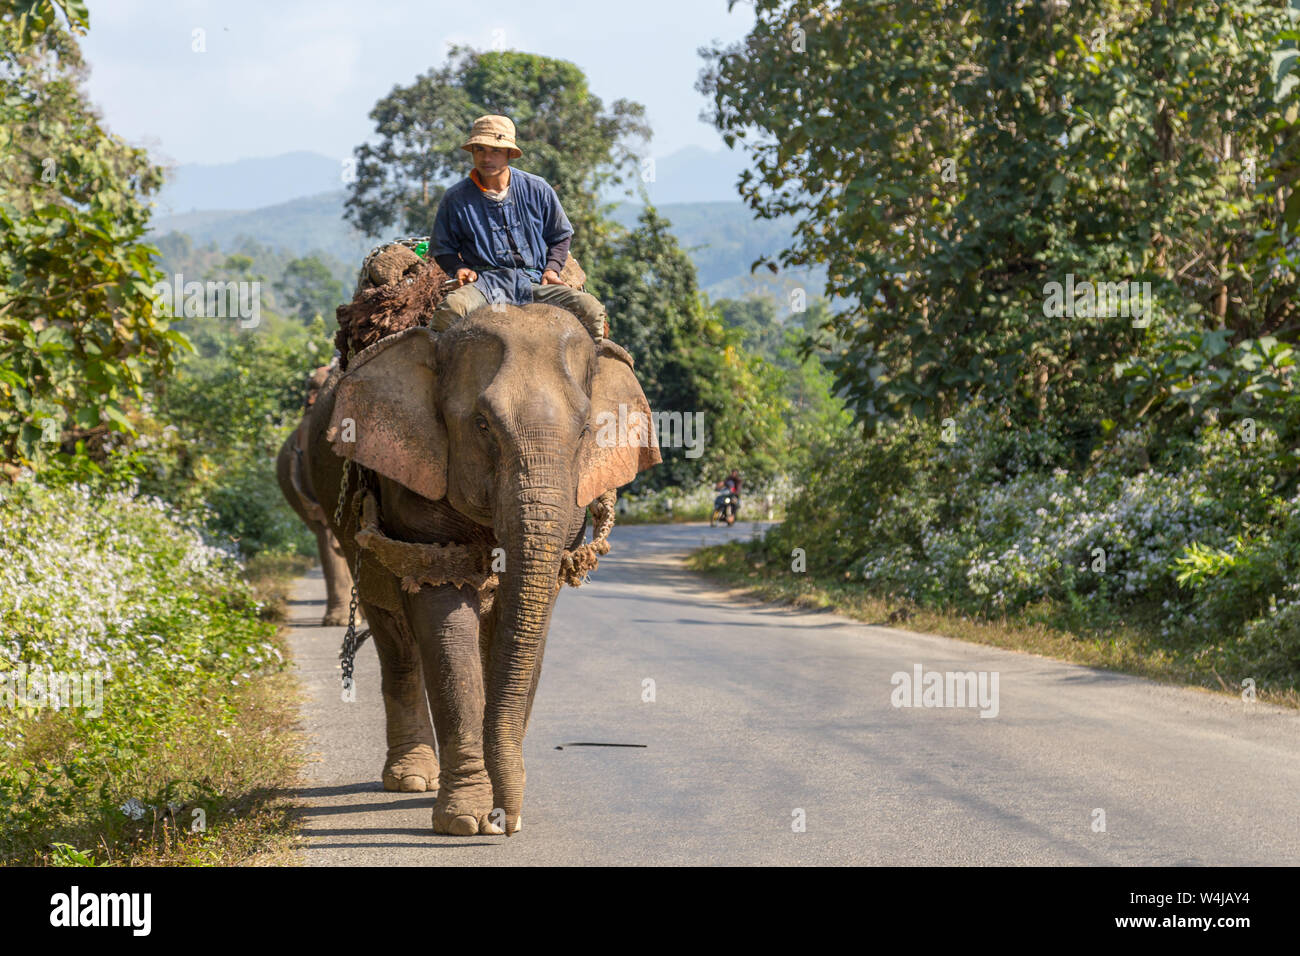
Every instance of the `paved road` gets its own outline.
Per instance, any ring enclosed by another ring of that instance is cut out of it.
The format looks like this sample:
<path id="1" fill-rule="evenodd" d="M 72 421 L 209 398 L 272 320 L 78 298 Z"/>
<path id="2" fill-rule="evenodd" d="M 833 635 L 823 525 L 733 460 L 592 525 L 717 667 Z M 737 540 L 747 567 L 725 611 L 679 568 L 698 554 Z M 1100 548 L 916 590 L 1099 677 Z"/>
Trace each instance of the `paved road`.
<path id="1" fill-rule="evenodd" d="M 309 696 L 303 719 L 319 754 L 304 792 L 304 862 L 309 865 L 572 864 L 1300 864 L 1300 713 L 932 636 L 868 626 L 828 613 L 796 610 L 734 598 L 680 568 L 680 555 L 702 543 L 751 534 L 749 525 L 728 529 L 680 525 L 616 527 L 611 552 L 587 587 L 563 592 L 554 617 L 534 719 L 525 747 L 528 775 L 523 831 L 512 839 L 438 837 L 428 828 L 432 795 L 384 793 L 378 782 L 384 751 L 377 660 L 369 644 L 359 657 L 357 703 L 340 702 L 336 656 L 342 630 L 317 628 L 324 589 L 318 573 L 299 582 L 290 644 Z M 892 707 L 891 675 L 928 670 L 998 673 L 998 716 L 983 719 L 975 708 Z M 645 749 L 556 747 L 576 740 L 644 744 Z M 645 679 L 654 680 L 654 702 L 642 701 Z M 1095 810 L 1105 811 L 1105 832 L 1094 831 Z"/>

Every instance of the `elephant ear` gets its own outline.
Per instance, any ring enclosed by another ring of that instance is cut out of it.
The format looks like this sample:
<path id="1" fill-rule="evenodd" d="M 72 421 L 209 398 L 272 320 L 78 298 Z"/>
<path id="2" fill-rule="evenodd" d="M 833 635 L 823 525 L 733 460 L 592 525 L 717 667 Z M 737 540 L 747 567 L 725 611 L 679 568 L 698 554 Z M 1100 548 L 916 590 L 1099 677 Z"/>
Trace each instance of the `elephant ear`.
<path id="1" fill-rule="evenodd" d="M 632 370 L 630 357 L 617 344 L 604 340 L 597 356 L 597 365 L 592 384 L 590 429 L 582 451 L 576 503 L 585 507 L 605 492 L 626 485 L 640 472 L 662 461 L 647 400 Z"/>
<path id="2" fill-rule="evenodd" d="M 380 340 L 354 357 L 336 386 L 334 408 L 326 437 L 335 453 L 387 477 L 431 500 L 444 498 L 447 488 L 448 438 L 437 409 L 436 386 L 435 333 L 418 326 Z"/>

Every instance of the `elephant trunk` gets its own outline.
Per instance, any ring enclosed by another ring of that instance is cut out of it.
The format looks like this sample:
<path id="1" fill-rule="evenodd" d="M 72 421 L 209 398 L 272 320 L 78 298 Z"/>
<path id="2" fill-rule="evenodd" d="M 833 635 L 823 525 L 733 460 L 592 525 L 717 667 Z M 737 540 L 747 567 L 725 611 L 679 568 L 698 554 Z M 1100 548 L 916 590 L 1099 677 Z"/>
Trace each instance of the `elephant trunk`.
<path id="1" fill-rule="evenodd" d="M 494 805 L 504 811 L 507 836 L 517 828 L 524 792 L 523 737 L 540 669 L 549 621 L 557 591 L 557 583 L 569 512 L 569 470 L 546 442 L 540 442 L 531 450 L 525 447 L 509 481 L 503 483 L 503 498 L 498 509 L 498 538 L 506 549 L 504 570 L 500 573 L 497 597 L 498 625 L 492 640 L 485 706 L 484 758 L 494 791 Z"/>

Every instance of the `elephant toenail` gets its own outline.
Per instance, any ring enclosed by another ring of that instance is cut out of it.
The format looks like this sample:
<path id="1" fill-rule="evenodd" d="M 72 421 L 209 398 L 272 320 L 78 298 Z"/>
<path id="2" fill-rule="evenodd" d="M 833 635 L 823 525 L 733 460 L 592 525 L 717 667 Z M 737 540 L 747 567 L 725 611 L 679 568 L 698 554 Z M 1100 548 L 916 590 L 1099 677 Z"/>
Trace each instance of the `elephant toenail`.
<path id="1" fill-rule="evenodd" d="M 479 830 L 478 821 L 476 817 L 472 815 L 459 815 L 453 819 L 448 827 L 448 831 L 451 835 L 464 836 L 469 836 L 476 835 Z"/>

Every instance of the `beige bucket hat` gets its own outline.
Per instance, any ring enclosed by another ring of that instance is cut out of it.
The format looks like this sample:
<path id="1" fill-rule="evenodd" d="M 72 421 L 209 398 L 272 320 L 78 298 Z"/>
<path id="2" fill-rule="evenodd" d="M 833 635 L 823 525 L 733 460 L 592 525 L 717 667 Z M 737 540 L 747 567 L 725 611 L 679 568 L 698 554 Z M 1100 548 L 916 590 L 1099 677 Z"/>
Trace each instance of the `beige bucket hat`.
<path id="1" fill-rule="evenodd" d="M 523 154 L 515 142 L 516 131 L 513 123 L 508 117 L 497 115 L 484 115 L 474 121 L 469 138 L 461 148 L 469 152 L 474 144 L 508 149 L 511 158 L 518 158 Z"/>

